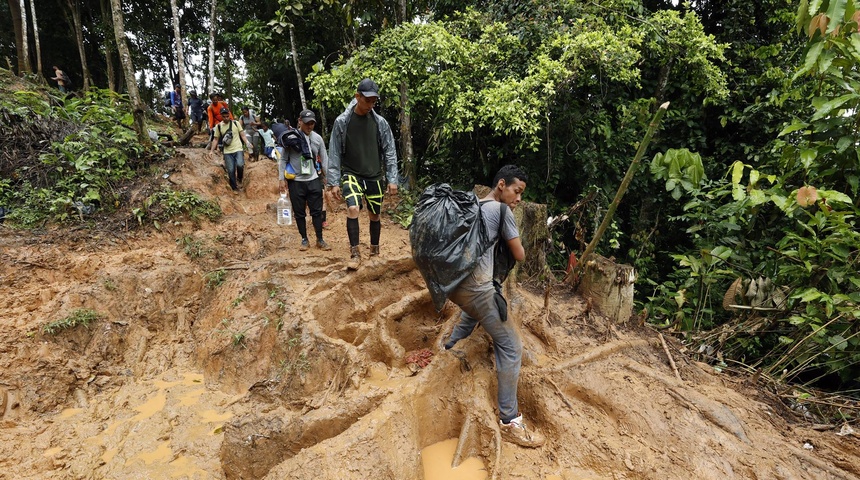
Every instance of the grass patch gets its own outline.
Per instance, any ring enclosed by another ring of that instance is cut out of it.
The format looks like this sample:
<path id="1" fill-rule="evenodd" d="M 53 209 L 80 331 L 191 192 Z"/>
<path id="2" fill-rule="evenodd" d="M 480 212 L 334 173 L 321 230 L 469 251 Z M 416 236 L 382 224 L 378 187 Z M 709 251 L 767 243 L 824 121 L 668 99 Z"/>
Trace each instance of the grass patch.
<path id="1" fill-rule="evenodd" d="M 223 269 L 219 269 L 214 271 L 208 272 L 205 276 L 206 280 L 206 284 L 208 288 L 213 289 L 218 287 L 222 285 L 225 281 L 227 272 Z"/>
<path id="2" fill-rule="evenodd" d="M 154 225 L 159 226 L 159 223 L 183 215 L 195 221 L 205 218 L 215 220 L 223 214 L 217 203 L 200 198 L 194 191 L 164 189 L 150 195 L 145 201 L 143 207 L 131 210 L 140 225 L 146 220 L 152 221 Z"/>
<path id="3" fill-rule="evenodd" d="M 177 244 L 182 247 L 186 255 L 192 259 L 198 259 L 204 257 L 212 252 L 212 249 L 207 248 L 203 240 L 196 239 L 191 235 L 184 235 L 176 240 Z"/>
<path id="4" fill-rule="evenodd" d="M 68 316 L 62 319 L 51 322 L 42 327 L 43 334 L 55 335 L 63 331 L 71 329 L 80 326 L 88 327 L 89 324 L 101 318 L 101 315 L 95 311 L 90 309 L 77 309 Z"/>

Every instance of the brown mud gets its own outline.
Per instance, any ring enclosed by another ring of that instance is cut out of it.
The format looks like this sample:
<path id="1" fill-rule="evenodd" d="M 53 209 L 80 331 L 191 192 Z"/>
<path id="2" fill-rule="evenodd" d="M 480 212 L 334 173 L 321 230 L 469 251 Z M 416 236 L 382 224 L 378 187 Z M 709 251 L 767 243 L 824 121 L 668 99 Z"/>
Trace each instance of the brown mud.
<path id="1" fill-rule="evenodd" d="M 225 215 L 216 222 L 178 221 L 132 232 L 55 230 L 36 235 L 0 227 L 0 479 L 424 479 L 422 456 L 449 462 L 426 448 L 453 448 L 454 460 L 490 479 L 860 479 L 860 437 L 813 429 L 748 379 L 726 376 L 673 350 L 682 381 L 676 378 L 658 338 L 648 329 L 607 323 L 577 297 L 555 293 L 546 312 L 542 295 L 517 287 L 511 299 L 511 319 L 519 324 L 526 350 L 519 389 L 522 413 L 549 439 L 543 448 L 526 449 L 501 441 L 495 413 L 495 383 L 490 340 L 480 329 L 451 352 L 438 353 L 439 340 L 449 332 L 460 311 L 450 303 L 438 314 L 410 258 L 407 232 L 384 216 L 381 256 L 368 258 L 366 217 L 362 217 L 363 263 L 358 272 L 348 272 L 344 210 L 330 212 L 326 238 L 334 250 L 300 252 L 296 227 L 277 227 L 272 206 L 276 198 L 275 165 L 268 159 L 246 164 L 247 188 L 238 196 L 231 194 L 218 158 L 207 158 L 201 149 L 188 148 L 164 168 L 169 178 L 153 177 L 218 201 Z M 52 335 L 42 334 L 41 327 L 82 307 L 99 312 L 100 320 Z M 423 369 L 409 359 L 426 358 L 425 348 L 436 353 Z"/>

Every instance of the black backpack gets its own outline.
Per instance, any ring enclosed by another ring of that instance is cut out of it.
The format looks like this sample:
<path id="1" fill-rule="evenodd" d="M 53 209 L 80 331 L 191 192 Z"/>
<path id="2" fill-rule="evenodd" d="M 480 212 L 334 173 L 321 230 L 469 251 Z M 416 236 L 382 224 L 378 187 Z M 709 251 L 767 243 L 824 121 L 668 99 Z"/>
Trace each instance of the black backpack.
<path id="1" fill-rule="evenodd" d="M 64 83 L 64 87 L 69 90 L 71 90 L 73 85 L 73 83 L 68 75 L 65 71 L 61 71 L 61 79 L 62 79 Z"/>
<path id="2" fill-rule="evenodd" d="M 455 190 L 447 184 L 436 184 L 426 188 L 416 204 L 410 229 L 410 240 L 413 258 L 428 287 L 435 307 L 441 310 L 450 294 L 474 269 L 483 255 L 491 245 L 488 233 L 481 218 L 481 205 L 475 193 Z M 501 236 L 501 232 L 509 207 L 501 203 L 499 234 L 495 252 L 494 276 L 497 292 L 515 262 Z"/>
<path id="3" fill-rule="evenodd" d="M 164 106 L 167 107 L 171 107 L 172 105 L 171 96 L 171 92 L 169 91 L 167 92 L 166 93 L 164 99 Z"/>

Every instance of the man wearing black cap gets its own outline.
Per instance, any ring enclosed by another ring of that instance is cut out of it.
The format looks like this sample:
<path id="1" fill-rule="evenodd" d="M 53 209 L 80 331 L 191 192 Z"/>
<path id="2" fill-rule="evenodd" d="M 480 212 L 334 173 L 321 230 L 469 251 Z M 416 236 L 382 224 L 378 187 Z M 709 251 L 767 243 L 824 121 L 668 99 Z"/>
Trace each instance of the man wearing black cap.
<path id="1" fill-rule="evenodd" d="M 334 123 L 330 140 L 327 179 L 328 187 L 337 198 L 345 198 L 347 205 L 347 231 L 350 243 L 351 257 L 347 269 L 354 270 L 360 266 L 361 258 L 359 250 L 359 225 L 358 218 L 363 198 L 367 204 L 370 223 L 370 256 L 379 255 L 379 243 L 381 227 L 380 216 L 384 193 L 382 183 L 387 177 L 387 192 L 393 195 L 397 193 L 398 170 L 394 138 L 388 122 L 373 110 L 379 96 L 377 84 L 367 77 L 359 82 L 354 98 L 343 113 L 338 116 Z"/>
<path id="2" fill-rule="evenodd" d="M 230 186 L 234 194 L 239 194 L 239 185 L 243 183 L 244 163 L 244 157 L 243 144 L 247 146 L 249 152 L 253 152 L 252 146 L 238 122 L 230 118 L 230 110 L 226 107 L 222 107 L 219 113 L 222 121 L 216 125 L 212 132 L 212 139 L 208 155 L 212 156 L 223 139 L 223 155 L 225 167 L 227 172 Z M 231 138 L 228 143 L 228 133 Z"/>
<path id="3" fill-rule="evenodd" d="M 322 137 L 313 131 L 315 124 L 315 113 L 310 110 L 304 110 L 299 115 L 298 124 L 300 132 L 306 142 L 310 154 L 308 158 L 301 152 L 291 148 L 284 148 L 288 163 L 296 173 L 295 178 L 287 181 L 288 190 L 293 209 L 297 227 L 302 239 L 299 250 L 303 251 L 309 249 L 309 242 L 307 234 L 306 212 L 309 208 L 316 237 L 316 246 L 323 250 L 332 250 L 323 238 L 323 188 L 320 176 L 322 172 L 317 170 L 315 161 L 318 157 L 327 162 L 327 154 Z"/>

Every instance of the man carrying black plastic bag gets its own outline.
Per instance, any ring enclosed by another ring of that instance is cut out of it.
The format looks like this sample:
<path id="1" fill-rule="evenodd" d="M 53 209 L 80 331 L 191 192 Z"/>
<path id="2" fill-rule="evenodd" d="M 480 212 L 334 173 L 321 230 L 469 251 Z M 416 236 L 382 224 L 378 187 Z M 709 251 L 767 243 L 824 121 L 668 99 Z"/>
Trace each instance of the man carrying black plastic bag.
<path id="1" fill-rule="evenodd" d="M 451 349 L 458 341 L 468 337 L 479 323 L 492 337 L 498 381 L 498 399 L 500 415 L 500 429 L 505 440 L 527 447 L 540 447 L 546 439 L 538 432 L 526 428 L 522 415 L 518 410 L 517 391 L 522 355 L 522 344 L 513 322 L 507 322 L 507 305 L 494 283 L 494 266 L 497 249 L 492 246 L 485 250 L 477 265 L 449 295 L 449 299 L 462 308 L 461 318 L 444 346 L 446 350 Z M 513 210 L 521 200 L 521 196 L 526 187 L 527 176 L 518 166 L 506 165 L 499 170 L 494 179 L 492 191 L 481 200 L 480 217 L 491 246 L 502 240 L 515 261 L 524 261 L 525 253 L 514 218 L 503 204 Z"/>

